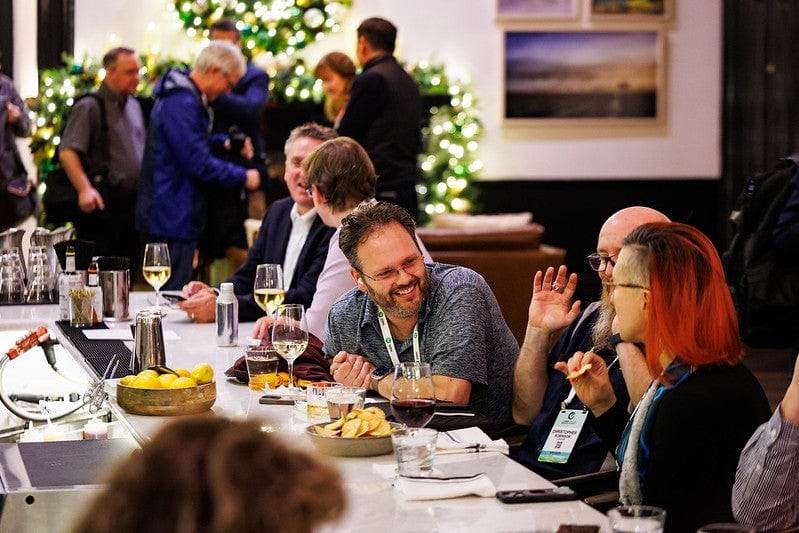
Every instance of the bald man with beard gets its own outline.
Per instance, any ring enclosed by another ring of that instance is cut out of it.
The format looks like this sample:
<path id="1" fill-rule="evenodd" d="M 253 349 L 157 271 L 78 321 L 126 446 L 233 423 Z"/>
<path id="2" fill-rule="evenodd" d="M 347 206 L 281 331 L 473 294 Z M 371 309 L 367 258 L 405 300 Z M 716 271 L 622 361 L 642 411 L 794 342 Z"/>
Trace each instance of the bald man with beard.
<path id="1" fill-rule="evenodd" d="M 648 207 L 636 206 L 619 210 L 606 220 L 599 233 L 596 252 L 587 258 L 603 283 L 603 290 L 599 301 L 591 303 L 581 313 L 581 301 L 571 301 L 577 287 L 577 274 L 568 274 L 565 266 L 536 272 L 525 337 L 513 373 L 513 416 L 516 423 L 531 426 L 516 460 L 549 480 L 599 471 L 605 465 L 611 468 L 612 460 L 605 445 L 586 421 L 584 406 L 573 392 L 570 382 L 553 367 L 556 362 L 565 361 L 577 351 L 593 351 L 603 357 L 610 370 L 610 378 L 618 401 L 636 404 L 645 391 L 650 379 L 643 354 L 638 346 L 613 337 L 615 312 L 604 284 L 613 281 L 613 269 L 624 239 L 632 230 L 645 223 L 670 221 L 665 215 Z"/>

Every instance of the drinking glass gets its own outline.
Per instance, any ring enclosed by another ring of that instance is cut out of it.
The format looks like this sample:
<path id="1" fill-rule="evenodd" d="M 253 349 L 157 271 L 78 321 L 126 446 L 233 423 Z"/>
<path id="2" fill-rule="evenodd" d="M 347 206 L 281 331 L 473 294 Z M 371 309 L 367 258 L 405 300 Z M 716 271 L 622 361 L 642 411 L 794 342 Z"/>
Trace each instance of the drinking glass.
<path id="1" fill-rule="evenodd" d="M 300 304 L 285 304 L 277 307 L 272 328 L 272 344 L 278 353 L 287 360 L 289 372 L 289 389 L 296 389 L 294 380 L 293 367 L 295 359 L 301 355 L 306 349 L 308 344 L 308 334 L 304 306 Z"/>
<path id="2" fill-rule="evenodd" d="M 160 288 L 167 282 L 171 275 L 171 265 L 168 247 L 166 243 L 147 243 L 145 247 L 143 263 L 143 276 L 146 282 L 154 288 L 156 294 L 154 308 L 152 309 L 164 315 L 166 310 L 159 305 Z"/>
<path id="3" fill-rule="evenodd" d="M 425 427 L 433 417 L 435 407 L 435 398 L 431 367 L 430 363 L 401 362 L 395 369 L 390 401 L 392 413 L 395 419 L 409 427 Z"/>
<path id="4" fill-rule="evenodd" d="M 282 304 L 285 296 L 285 290 L 282 266 L 278 264 L 261 264 L 257 266 L 254 284 L 254 298 L 257 305 L 265 311 L 267 316 L 274 318 L 274 313 L 278 306 Z"/>
<path id="5" fill-rule="evenodd" d="M 664 528 L 666 513 L 664 509 L 658 507 L 641 505 L 629 505 L 617 507 L 608 511 L 607 516 L 609 517 L 614 533 L 662 533 Z"/>

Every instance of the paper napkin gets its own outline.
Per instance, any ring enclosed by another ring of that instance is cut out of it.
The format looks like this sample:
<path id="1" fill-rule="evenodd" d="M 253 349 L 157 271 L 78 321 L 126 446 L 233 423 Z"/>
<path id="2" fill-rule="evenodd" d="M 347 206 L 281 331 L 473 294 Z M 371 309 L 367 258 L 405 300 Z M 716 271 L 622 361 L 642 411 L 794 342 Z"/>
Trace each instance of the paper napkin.
<path id="1" fill-rule="evenodd" d="M 405 500 L 425 500 L 446 499 L 472 495 L 484 497 L 494 497 L 496 489 L 492 481 L 483 473 L 479 473 L 472 476 L 452 477 L 441 477 L 419 478 L 398 476 L 394 482 L 395 489 L 399 496 Z"/>
<path id="2" fill-rule="evenodd" d="M 489 436 L 477 427 L 470 427 L 461 429 L 448 431 L 439 433 L 436 445 L 436 454 L 467 453 L 494 451 L 507 455 L 509 452 L 508 444 L 503 439 L 491 440 Z"/>

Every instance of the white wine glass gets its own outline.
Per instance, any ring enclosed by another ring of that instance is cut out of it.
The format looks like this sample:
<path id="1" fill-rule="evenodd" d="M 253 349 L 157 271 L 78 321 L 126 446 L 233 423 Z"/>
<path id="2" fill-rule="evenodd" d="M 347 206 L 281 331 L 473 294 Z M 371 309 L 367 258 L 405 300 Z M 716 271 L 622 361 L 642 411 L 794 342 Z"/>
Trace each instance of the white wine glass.
<path id="1" fill-rule="evenodd" d="M 300 304 L 285 304 L 277 307 L 272 328 L 272 344 L 277 352 L 287 361 L 289 373 L 289 389 L 296 389 L 293 370 L 295 360 L 306 350 L 308 343 L 308 331 L 304 306 Z"/>
<path id="2" fill-rule="evenodd" d="M 285 290 L 283 273 L 281 264 L 261 264 L 257 266 L 254 284 L 254 298 L 257 305 L 264 310 L 268 317 L 274 318 L 274 313 L 278 306 L 282 304 L 285 296 Z"/>
<path id="3" fill-rule="evenodd" d="M 396 421 L 400 422 L 409 427 L 425 427 L 433 417 L 436 403 L 430 363 L 401 362 L 395 369 L 390 402 L 392 413 Z"/>
<path id="4" fill-rule="evenodd" d="M 171 265 L 168 247 L 167 243 L 147 243 L 145 247 L 143 263 L 143 276 L 146 282 L 154 288 L 155 292 L 155 303 L 153 310 L 157 311 L 162 314 L 166 314 L 165 311 L 159 304 L 160 289 L 167 281 L 171 275 Z"/>

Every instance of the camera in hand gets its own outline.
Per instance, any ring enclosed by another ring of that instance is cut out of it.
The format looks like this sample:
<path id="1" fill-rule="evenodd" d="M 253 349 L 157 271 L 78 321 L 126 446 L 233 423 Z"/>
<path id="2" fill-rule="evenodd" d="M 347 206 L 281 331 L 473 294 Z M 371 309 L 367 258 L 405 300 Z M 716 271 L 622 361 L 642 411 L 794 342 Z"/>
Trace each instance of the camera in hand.
<path id="1" fill-rule="evenodd" d="M 238 126 L 234 125 L 228 129 L 228 133 L 230 145 L 230 151 L 232 154 L 239 155 L 244 146 L 247 136 Z"/>

